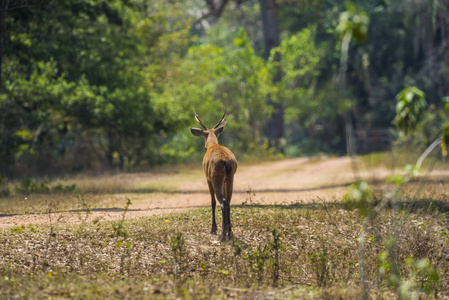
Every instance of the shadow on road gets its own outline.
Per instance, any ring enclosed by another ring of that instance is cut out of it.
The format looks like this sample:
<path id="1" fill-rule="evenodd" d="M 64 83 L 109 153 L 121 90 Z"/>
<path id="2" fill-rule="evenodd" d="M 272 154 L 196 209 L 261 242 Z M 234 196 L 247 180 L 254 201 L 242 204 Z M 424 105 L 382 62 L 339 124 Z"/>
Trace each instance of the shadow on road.
<path id="1" fill-rule="evenodd" d="M 338 188 L 347 187 L 356 182 L 354 181 L 344 183 L 320 186 L 308 188 L 265 188 L 251 188 L 251 190 L 237 190 L 239 189 L 233 191 L 234 194 L 257 193 L 289 193 L 308 192 L 332 189 Z M 114 192 L 114 194 L 119 194 L 134 193 L 139 194 L 152 193 L 175 194 L 209 194 L 209 191 L 206 189 L 186 190 L 169 190 L 153 188 L 143 188 L 139 189 L 134 189 L 122 191 Z M 444 184 L 449 182 L 449 177 L 441 177 L 437 178 L 426 178 L 423 180 L 420 178 L 412 180 L 408 183 L 413 183 L 422 182 L 430 184 Z M 372 185 L 380 185 L 386 183 L 385 179 L 377 179 L 373 180 L 366 180 Z M 105 194 L 103 191 L 101 194 Z"/>

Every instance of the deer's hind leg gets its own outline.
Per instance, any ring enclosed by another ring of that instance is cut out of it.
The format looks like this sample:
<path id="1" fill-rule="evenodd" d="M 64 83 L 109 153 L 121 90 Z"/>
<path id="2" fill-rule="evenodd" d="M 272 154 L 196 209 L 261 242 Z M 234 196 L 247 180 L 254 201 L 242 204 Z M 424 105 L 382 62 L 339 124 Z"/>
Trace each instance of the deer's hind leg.
<path id="1" fill-rule="evenodd" d="M 228 216 L 229 204 L 227 200 L 225 198 L 223 192 L 223 183 L 215 183 L 213 187 L 214 189 L 216 198 L 220 204 L 222 212 L 222 233 L 221 237 L 222 241 L 227 241 L 228 239 L 228 234 L 229 228 L 228 224 L 229 224 Z"/>
<path id="2" fill-rule="evenodd" d="M 208 180 L 208 184 L 211 197 L 212 216 L 212 221 L 211 234 L 217 234 L 217 227 L 215 215 L 216 203 L 215 194 L 213 186 L 211 182 L 209 181 Z"/>
<path id="3" fill-rule="evenodd" d="M 232 226 L 230 218 L 230 205 L 232 196 L 233 188 L 233 184 L 234 178 L 231 176 L 230 176 L 226 178 L 224 186 L 225 188 L 224 193 L 226 194 L 224 195 L 227 203 L 228 203 L 227 207 L 227 211 L 226 211 L 228 223 L 227 230 L 226 234 L 230 237 L 232 236 Z"/>

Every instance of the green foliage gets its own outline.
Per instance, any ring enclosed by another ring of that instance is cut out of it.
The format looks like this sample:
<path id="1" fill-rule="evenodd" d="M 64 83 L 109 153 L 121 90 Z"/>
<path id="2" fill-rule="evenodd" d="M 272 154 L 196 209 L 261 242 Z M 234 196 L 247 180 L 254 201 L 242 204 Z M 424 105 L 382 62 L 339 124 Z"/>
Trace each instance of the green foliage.
<path id="1" fill-rule="evenodd" d="M 20 184 L 16 189 L 17 192 L 24 193 L 46 193 L 50 191 L 50 189 L 46 181 L 42 181 L 41 183 L 37 183 L 31 180 L 31 179 L 26 178 L 22 180 Z"/>
<path id="2" fill-rule="evenodd" d="M 279 64 L 272 60 L 269 65 L 271 73 L 275 74 L 275 68 L 280 67 L 283 75 L 275 85 L 275 91 L 274 98 L 285 106 L 286 138 L 287 145 L 286 150 L 287 154 L 294 156 L 319 152 L 326 152 L 337 148 L 340 141 L 337 126 L 336 126 L 338 114 L 347 112 L 350 106 L 346 100 L 336 101 L 337 95 L 332 93 L 333 87 L 325 87 L 320 90 L 317 86 L 320 74 L 320 68 L 324 61 L 325 44 L 317 44 L 315 40 L 316 28 L 310 27 L 301 30 L 282 41 L 280 46 L 272 52 L 272 58 L 277 50 L 282 58 Z"/>
<path id="3" fill-rule="evenodd" d="M 408 283 L 403 283 L 408 289 L 411 284 L 415 284 L 415 288 L 419 287 L 419 289 L 429 296 L 433 294 L 436 295 L 436 291 L 440 283 L 441 279 L 437 271 L 428 258 L 416 260 L 412 258 L 408 258 L 406 261 L 406 265 L 410 268 L 411 278 Z"/>
<path id="4" fill-rule="evenodd" d="M 370 205 L 367 213 L 362 213 L 363 216 L 372 215 L 366 219 L 359 238 L 360 244 L 359 255 L 360 259 L 361 281 L 365 279 L 363 260 L 365 253 L 365 232 L 369 225 L 379 214 L 386 205 L 390 204 L 399 213 L 395 222 L 391 224 L 391 233 L 385 245 L 385 250 L 379 254 L 379 274 L 384 278 L 388 285 L 392 287 L 397 291 L 398 299 L 404 299 L 417 298 L 417 290 L 424 292 L 428 295 L 433 294 L 437 297 L 440 278 L 438 272 L 433 266 L 428 258 L 422 258 L 415 262 L 414 254 L 401 261 L 399 248 L 402 247 L 398 240 L 406 219 L 410 214 L 412 206 L 408 205 L 406 210 L 402 211 L 398 204 L 402 204 L 401 193 L 405 183 L 418 176 L 423 161 L 440 142 L 445 155 L 445 150 L 444 132 L 443 137 L 436 140 L 422 153 L 415 165 L 407 165 L 404 169 L 405 175 L 394 174 L 387 179 L 396 186 L 386 190 L 384 197 L 374 210 Z M 415 87 L 410 87 L 401 91 L 396 97 L 398 101 L 396 108 L 397 114 L 394 122 L 401 133 L 406 135 L 413 132 L 419 123 L 420 118 L 426 105 L 423 92 Z M 343 201 L 352 205 L 358 202 L 351 199 L 361 199 L 370 197 L 370 195 L 363 196 L 362 190 L 366 190 L 359 187 L 355 189 L 351 186 L 351 192 Z M 364 298 L 368 297 L 366 285 L 362 283 Z M 411 221 L 423 229 L 425 222 Z M 408 269 L 409 277 L 403 269 L 404 264 Z M 441 232 L 441 236 L 447 236 L 447 232 Z M 421 250 L 417 254 L 422 256 Z"/>
<path id="5" fill-rule="evenodd" d="M 415 129 L 423 113 L 426 106 L 426 102 L 425 97 L 423 92 L 417 88 L 412 86 L 413 87 L 408 87 L 402 90 L 396 97 L 397 102 L 396 107 L 396 116 L 394 120 L 395 125 L 399 131 L 406 135 Z"/>
<path id="6" fill-rule="evenodd" d="M 57 184 L 52 188 L 52 190 L 58 192 L 65 192 L 63 193 L 69 192 L 73 192 L 75 190 L 76 186 L 76 184 L 67 185 L 59 184 L 61 183 Z"/>
<path id="7" fill-rule="evenodd" d="M 28 174 L 39 168 L 38 162 L 45 164 L 47 171 L 62 165 L 68 169 L 78 170 L 91 167 L 95 160 L 101 165 L 106 163 L 113 167 L 125 168 L 138 166 L 144 160 L 154 163 L 158 160 L 157 151 L 154 146 L 158 141 L 158 135 L 172 130 L 160 111 L 155 110 L 156 106 L 150 94 L 160 85 L 159 78 L 166 70 L 170 62 L 176 59 L 186 48 L 189 38 L 188 17 L 180 13 L 182 8 L 178 5 L 170 5 L 160 1 L 148 4 L 143 1 L 98 1 L 65 1 L 51 6 L 37 14 L 29 14 L 35 8 L 24 8 L 13 11 L 9 20 L 11 29 L 7 33 L 8 44 L 5 51 L 6 59 L 4 65 L 4 92 L 1 96 L 0 104 L 3 117 L 0 126 L 2 141 L 0 164 Z M 167 49 L 177 49 L 168 56 Z M 153 161 L 146 157 L 154 157 Z"/>
<path id="8" fill-rule="evenodd" d="M 112 228 L 116 235 L 119 236 L 126 238 L 127 236 L 127 232 L 122 221 L 115 222 L 117 223 L 112 224 Z M 120 247 L 122 243 L 122 241 L 120 241 L 117 243 L 117 247 Z"/>
<path id="9" fill-rule="evenodd" d="M 247 256 L 250 264 L 250 269 L 259 283 L 262 281 L 264 273 L 266 261 L 268 260 L 269 256 L 268 248 L 266 244 L 264 247 L 259 246 Z"/>
<path id="10" fill-rule="evenodd" d="M 318 67 L 322 53 L 320 48 L 315 43 L 313 37 L 314 28 L 306 28 L 294 35 L 282 41 L 278 49 L 272 51 L 273 58 L 275 51 L 279 51 L 282 59 L 279 64 L 273 61 L 270 63 L 271 72 L 275 72 L 274 68 L 280 67 L 283 73 L 282 79 L 276 86 L 276 95 L 281 102 L 286 106 L 286 114 L 285 118 L 286 122 L 292 122 L 299 118 L 302 120 L 306 119 L 306 114 L 310 114 L 311 110 L 318 113 L 311 102 L 314 82 L 319 74 Z M 319 115 L 316 117 L 323 117 Z"/>
<path id="11" fill-rule="evenodd" d="M 53 185 L 46 180 L 38 181 L 33 179 L 27 178 L 23 178 L 18 185 L 15 186 L 16 193 L 25 194 L 36 194 L 57 193 L 70 193 L 74 191 L 76 187 L 76 184 L 66 185 L 59 183 Z"/>
<path id="12" fill-rule="evenodd" d="M 165 83 L 164 91 L 158 97 L 159 105 L 163 106 L 168 113 L 166 117 L 173 120 L 173 124 L 178 128 L 184 128 L 172 137 L 173 141 L 163 147 L 163 154 L 175 155 L 179 157 L 188 157 L 192 151 L 192 145 L 196 144 L 196 151 L 200 152 L 203 144 L 192 138 L 190 133 L 186 128 L 195 124 L 192 111 L 193 106 L 207 126 L 213 126 L 226 108 L 228 124 L 223 135 L 219 138 L 237 154 L 250 153 L 255 156 L 264 154 L 264 139 L 262 134 L 263 124 L 261 116 L 271 114 L 270 109 L 265 103 L 266 96 L 269 91 L 271 81 L 269 72 L 262 59 L 256 55 L 244 30 L 240 29 L 234 36 L 234 43 L 223 48 L 212 44 L 203 44 L 191 47 L 183 60 L 171 73 Z"/>
<path id="13" fill-rule="evenodd" d="M 343 37 L 346 35 L 350 35 L 353 39 L 359 43 L 365 42 L 368 38 L 368 32 L 369 18 L 365 11 L 361 10 L 354 2 L 346 2 L 346 11 L 340 13 L 338 26 L 336 27 L 336 31 Z"/>
<path id="14" fill-rule="evenodd" d="M 343 198 L 342 203 L 349 209 L 358 209 L 360 215 L 366 217 L 370 212 L 372 207 L 373 195 L 368 183 L 365 181 L 358 181 L 350 186 L 347 194 Z"/>
<path id="15" fill-rule="evenodd" d="M 404 169 L 404 173 L 402 174 L 396 174 L 390 175 L 387 179 L 387 181 L 393 183 L 398 189 L 400 188 L 406 183 L 413 179 L 417 178 L 421 171 L 420 167 L 419 167 L 415 165 L 406 165 Z"/>
<path id="16" fill-rule="evenodd" d="M 408 272 L 408 278 L 405 279 L 401 278 L 398 268 L 391 253 L 391 247 L 397 243 L 393 239 L 387 246 L 387 250 L 383 252 L 379 255 L 379 274 L 385 279 L 387 284 L 393 288 L 397 289 L 398 293 L 399 299 L 409 299 L 414 297 L 418 293 L 416 291 L 423 292 L 428 296 L 432 295 L 436 296 L 441 279 L 439 274 L 428 258 L 425 258 L 417 260 L 412 256 L 405 259 L 404 264 Z"/>
<path id="17" fill-rule="evenodd" d="M 240 159 L 278 155 L 267 143 L 267 125 L 274 108 L 265 101 L 269 98 L 285 107 L 285 138 L 282 142 L 288 155 L 327 153 L 345 154 L 345 129 L 349 119 L 359 128 L 389 128 L 396 112 L 392 98 L 397 94 L 397 116 L 393 123 L 406 134 L 417 126 L 421 117 L 428 120 L 442 113 L 442 99 L 449 94 L 447 70 L 449 57 L 444 45 L 448 10 L 442 1 L 426 0 L 418 6 L 410 0 L 404 2 L 368 1 L 299 1 L 279 4 L 280 46 L 273 49 L 271 59 L 263 61 L 264 44 L 259 4 L 253 1 L 228 2 L 219 20 L 204 14 L 209 7 L 202 1 L 183 1 L 63 0 L 48 6 L 37 5 L 18 7 L 7 11 L 0 103 L 0 169 L 3 175 L 18 177 L 114 168 L 129 169 L 153 166 L 161 163 L 198 161 L 202 153 L 202 143 L 192 140 L 187 128 L 194 125 L 191 110 L 194 106 L 207 124 L 214 124 L 226 107 L 228 114 L 228 125 L 221 141 L 235 152 Z M 434 108 L 424 116 L 423 94 Z M 417 86 L 423 91 L 411 89 L 396 93 L 405 86 Z M 446 133 L 441 144 L 444 155 L 447 145 Z M 274 53 L 280 53 L 280 61 L 274 58 Z"/>
<path id="18" fill-rule="evenodd" d="M 179 258 L 184 250 L 184 240 L 183 236 L 181 232 L 179 232 L 170 239 L 170 243 L 171 249 L 173 253 L 174 257 L 178 257 Z"/>

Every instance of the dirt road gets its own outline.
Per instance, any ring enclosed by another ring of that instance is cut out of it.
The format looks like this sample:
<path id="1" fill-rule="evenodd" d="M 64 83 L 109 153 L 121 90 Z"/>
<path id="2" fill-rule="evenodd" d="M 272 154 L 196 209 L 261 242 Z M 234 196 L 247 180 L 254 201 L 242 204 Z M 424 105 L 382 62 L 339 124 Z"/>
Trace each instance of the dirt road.
<path id="1" fill-rule="evenodd" d="M 290 159 L 251 165 L 240 164 L 235 177 L 234 193 L 231 204 L 236 205 L 244 203 L 271 204 L 288 204 L 302 202 L 336 201 L 345 193 L 348 185 L 356 180 L 351 164 L 350 158 L 345 157 L 341 158 L 306 158 Z M 94 206 L 90 208 L 90 212 L 75 210 L 69 210 L 48 214 L 34 214 L 0 215 L 0 227 L 8 227 L 35 224 L 95 222 L 95 221 L 114 220 L 122 218 L 125 198 L 132 198 L 132 204 L 126 214 L 126 218 L 137 218 L 163 214 L 169 219 L 171 213 L 187 210 L 193 208 L 210 206 L 210 197 L 204 175 L 198 172 L 198 176 L 193 179 L 177 181 L 175 175 L 170 183 L 175 189 L 166 192 L 162 191 L 150 192 L 124 192 L 95 195 L 98 202 L 107 201 L 115 204 L 111 207 Z M 384 178 L 391 173 L 385 169 L 361 170 L 358 175 L 365 179 L 372 180 Z M 149 181 L 158 179 L 158 174 L 147 176 Z M 172 175 L 168 174 L 165 179 L 170 181 Z"/>

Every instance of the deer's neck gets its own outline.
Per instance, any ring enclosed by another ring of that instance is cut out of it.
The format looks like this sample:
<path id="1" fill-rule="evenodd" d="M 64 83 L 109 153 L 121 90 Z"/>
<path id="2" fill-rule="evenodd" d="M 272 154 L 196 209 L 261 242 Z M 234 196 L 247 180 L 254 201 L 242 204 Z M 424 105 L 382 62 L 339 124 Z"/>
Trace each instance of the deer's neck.
<path id="1" fill-rule="evenodd" d="M 218 145 L 218 140 L 215 134 L 214 133 L 210 133 L 207 138 L 206 143 L 206 149 L 207 149 L 212 146 L 214 145 Z"/>

